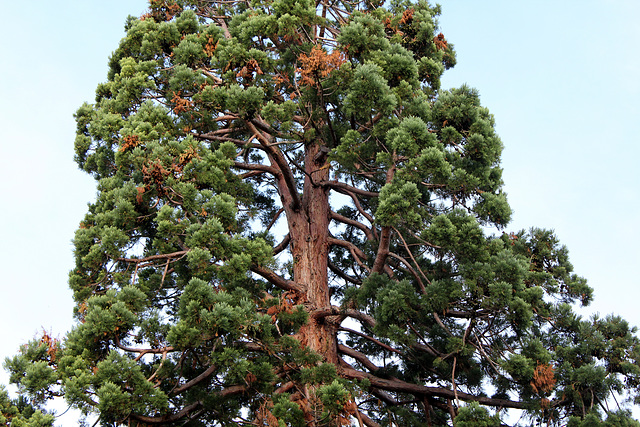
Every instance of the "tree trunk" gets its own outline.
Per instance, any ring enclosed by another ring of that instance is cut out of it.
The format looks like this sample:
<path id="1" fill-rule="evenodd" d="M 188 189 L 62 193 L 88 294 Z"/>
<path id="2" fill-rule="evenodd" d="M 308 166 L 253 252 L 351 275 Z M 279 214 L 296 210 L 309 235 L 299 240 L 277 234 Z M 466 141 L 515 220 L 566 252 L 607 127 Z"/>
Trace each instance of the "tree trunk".
<path id="1" fill-rule="evenodd" d="M 328 282 L 329 225 L 330 219 L 329 191 L 316 183 L 326 180 L 329 175 L 329 169 L 324 152 L 319 144 L 311 143 L 306 148 L 304 188 L 300 210 L 295 211 L 286 208 L 293 260 L 294 281 L 303 287 L 305 294 L 299 296 L 310 311 L 330 306 L 330 298 Z M 336 328 L 326 318 L 312 319 L 301 329 L 299 334 L 302 342 L 312 350 L 323 356 L 326 362 L 338 363 L 338 354 L 335 334 Z"/>

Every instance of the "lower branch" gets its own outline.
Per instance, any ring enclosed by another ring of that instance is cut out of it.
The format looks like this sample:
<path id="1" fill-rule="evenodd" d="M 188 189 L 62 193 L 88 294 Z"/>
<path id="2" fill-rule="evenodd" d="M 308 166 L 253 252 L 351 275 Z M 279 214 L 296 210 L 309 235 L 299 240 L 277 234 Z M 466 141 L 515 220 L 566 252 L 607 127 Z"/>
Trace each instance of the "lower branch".
<path id="1" fill-rule="evenodd" d="M 304 288 L 295 282 L 283 278 L 271 270 L 263 267 L 257 266 L 252 266 L 251 271 L 259 275 L 268 281 L 272 284 L 284 290 L 288 291 L 292 291 L 302 293 Z"/>
<path id="2" fill-rule="evenodd" d="M 176 422 L 186 417 L 191 413 L 200 409 L 203 405 L 202 401 L 197 401 L 185 407 L 181 410 L 173 414 L 156 417 L 151 417 L 132 413 L 130 416 L 131 419 L 144 423 L 154 425 L 162 425 Z M 247 387 L 243 385 L 236 385 L 225 388 L 216 394 L 221 397 L 229 397 L 244 393 L 247 389 Z"/>
<path id="3" fill-rule="evenodd" d="M 342 367 L 341 371 L 343 377 L 356 380 L 368 380 L 373 388 L 374 387 L 393 392 L 407 393 L 419 396 L 433 396 L 451 399 L 459 399 L 465 401 L 475 401 L 483 405 L 503 408 L 526 409 L 525 403 L 511 400 L 478 396 L 462 392 L 454 393 L 453 390 L 437 387 L 432 387 L 409 383 L 398 379 L 384 379 L 368 373 L 355 370 L 351 368 Z"/>
<path id="4" fill-rule="evenodd" d="M 384 269 L 386 260 L 389 254 L 389 250 L 391 233 L 391 227 L 386 226 L 382 228 L 378 249 L 376 258 L 373 265 L 372 271 L 378 273 L 382 273 Z"/>
<path id="5" fill-rule="evenodd" d="M 358 320 L 367 325 L 371 327 L 375 327 L 376 323 L 375 319 L 371 316 L 354 309 L 347 308 L 345 309 L 335 306 L 320 308 L 312 311 L 310 314 L 311 318 L 317 319 L 330 316 L 343 316 L 350 317 L 354 319 Z"/>
<path id="6" fill-rule="evenodd" d="M 367 368 L 371 372 L 377 372 L 380 368 L 368 359 L 363 353 L 341 344 L 338 344 L 338 351 L 354 359 Z"/>

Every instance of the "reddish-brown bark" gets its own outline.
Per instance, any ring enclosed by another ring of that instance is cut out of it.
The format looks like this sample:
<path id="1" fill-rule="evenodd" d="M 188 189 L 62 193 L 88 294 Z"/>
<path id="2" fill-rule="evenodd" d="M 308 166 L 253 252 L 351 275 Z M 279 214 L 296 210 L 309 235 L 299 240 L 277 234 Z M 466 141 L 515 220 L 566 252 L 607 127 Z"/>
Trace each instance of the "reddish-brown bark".
<path id="1" fill-rule="evenodd" d="M 306 148 L 305 166 L 305 178 L 300 209 L 285 208 L 291 241 L 291 251 L 293 259 L 293 280 L 304 289 L 304 294 L 298 297 L 312 310 L 330 306 L 330 298 L 328 280 L 329 226 L 331 215 L 329 204 L 329 189 L 316 183 L 328 179 L 329 171 L 319 144 L 308 144 Z M 299 332 L 301 341 L 314 351 L 323 356 L 326 362 L 338 364 L 338 355 L 336 337 L 336 327 L 326 318 L 312 318 Z"/>

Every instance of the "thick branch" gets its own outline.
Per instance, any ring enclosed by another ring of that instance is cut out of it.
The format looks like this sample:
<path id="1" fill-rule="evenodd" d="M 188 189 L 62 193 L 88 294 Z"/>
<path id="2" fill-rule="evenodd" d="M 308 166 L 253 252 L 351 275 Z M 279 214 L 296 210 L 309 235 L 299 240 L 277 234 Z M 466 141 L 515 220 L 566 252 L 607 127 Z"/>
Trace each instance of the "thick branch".
<path id="1" fill-rule="evenodd" d="M 371 229 L 364 224 L 360 222 L 346 217 L 335 212 L 331 211 L 331 219 L 340 222 L 344 224 L 350 225 L 363 231 L 365 234 L 368 240 L 373 240 L 375 239 Z"/>
<path id="2" fill-rule="evenodd" d="M 341 344 L 338 344 L 338 351 L 356 360 L 366 367 L 369 371 L 374 372 L 378 371 L 380 368 L 368 359 L 363 353 Z"/>
<path id="3" fill-rule="evenodd" d="M 295 211 L 299 210 L 301 203 L 300 197 L 298 193 L 293 173 L 291 170 L 287 161 L 279 150 L 271 144 L 268 138 L 259 130 L 253 122 L 249 121 L 245 122 L 250 131 L 258 138 L 260 144 L 271 160 L 277 167 L 279 171 L 279 176 L 284 182 L 288 191 L 288 195 L 290 199 L 290 208 Z"/>
<path id="4" fill-rule="evenodd" d="M 376 323 L 374 318 L 366 314 L 361 312 L 354 309 L 341 309 L 340 307 L 332 306 L 314 310 L 310 313 L 310 317 L 316 319 L 322 318 L 324 317 L 340 315 L 350 317 L 359 320 L 364 323 L 371 327 L 375 327 Z"/>
<path id="5" fill-rule="evenodd" d="M 181 410 L 173 414 L 156 417 L 152 417 L 140 415 L 133 413 L 129 417 L 133 419 L 147 424 L 160 425 L 176 422 L 184 418 L 189 416 L 189 414 L 201 408 L 203 404 L 202 401 L 197 401 L 185 407 Z M 229 397 L 244 393 L 247 389 L 247 387 L 243 385 L 236 385 L 225 388 L 216 394 L 221 397 Z"/>
<path id="6" fill-rule="evenodd" d="M 291 240 L 291 237 L 289 233 L 288 233 L 278 245 L 274 247 L 273 251 L 274 255 L 275 255 L 283 251 L 289 244 Z"/>
<path id="7" fill-rule="evenodd" d="M 419 396 L 433 396 L 451 399 L 457 398 L 464 401 L 475 401 L 483 405 L 495 407 L 505 408 L 526 409 L 526 403 L 504 399 L 484 397 L 461 392 L 456 393 L 452 390 L 439 387 L 432 387 L 409 383 L 398 379 L 384 379 L 368 373 L 355 370 L 356 369 L 342 367 L 342 375 L 346 378 L 360 380 L 367 379 L 371 384 L 374 387 L 393 392 L 407 393 Z"/>
<path id="8" fill-rule="evenodd" d="M 373 266 L 372 271 L 377 273 L 381 273 L 383 272 L 386 260 L 389 254 L 390 239 L 391 233 L 391 227 L 386 226 L 382 228 L 377 254 Z"/>
<path id="9" fill-rule="evenodd" d="M 179 387 L 174 389 L 172 392 L 172 395 L 177 395 L 200 383 L 209 377 L 215 372 L 218 367 L 213 365 L 196 377 Z"/>
<path id="10" fill-rule="evenodd" d="M 250 164 L 238 162 L 234 162 L 234 167 L 243 170 L 256 171 L 260 171 L 269 173 L 273 175 L 277 175 L 279 171 L 275 168 L 270 166 L 258 164 Z"/>
<path id="11" fill-rule="evenodd" d="M 116 346 L 121 350 L 133 353 L 137 353 L 139 354 L 136 358 L 136 360 L 140 359 L 143 356 L 147 354 L 161 354 L 169 352 L 175 351 L 174 347 L 171 346 L 154 349 L 156 348 L 137 348 L 127 347 L 121 344 L 119 339 L 116 336 L 115 342 Z"/>
<path id="12" fill-rule="evenodd" d="M 379 192 L 372 192 L 360 189 L 356 187 L 351 186 L 345 183 L 337 181 L 324 181 L 318 184 L 328 187 L 337 191 L 345 194 L 352 193 L 357 194 L 361 196 L 370 198 L 379 197 Z"/>
<path id="13" fill-rule="evenodd" d="M 268 281 L 272 284 L 284 290 L 297 292 L 302 294 L 303 288 L 298 284 L 290 280 L 286 280 L 271 270 L 263 267 L 257 266 L 251 267 L 251 271 L 259 275 Z"/>
<path id="14" fill-rule="evenodd" d="M 262 145 L 234 138 L 219 136 L 209 133 L 203 134 L 194 135 L 195 138 L 198 138 L 208 140 L 227 142 L 231 142 L 238 146 L 243 148 L 248 147 L 257 149 L 264 150 Z"/>

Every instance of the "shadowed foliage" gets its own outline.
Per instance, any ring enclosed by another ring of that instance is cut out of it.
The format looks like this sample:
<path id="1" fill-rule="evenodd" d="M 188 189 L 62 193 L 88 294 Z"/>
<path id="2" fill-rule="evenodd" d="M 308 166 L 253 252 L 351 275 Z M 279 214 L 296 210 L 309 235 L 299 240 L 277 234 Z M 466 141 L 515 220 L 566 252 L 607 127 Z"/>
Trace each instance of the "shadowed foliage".
<path id="1" fill-rule="evenodd" d="M 98 193 L 74 237 L 76 264 L 68 278 L 76 303 L 77 325 L 59 342 L 45 334 L 5 362 L 12 380 L 36 407 L 58 395 L 85 414 L 98 414 L 101 425 L 226 426 L 500 426 L 511 410 L 522 410 L 519 425 L 638 426 L 624 410 L 623 399 L 638 399 L 640 351 L 634 329 L 617 317 L 583 319 L 572 311 L 573 304 L 589 304 L 593 295 L 585 280 L 573 273 L 566 248 L 547 230 L 503 232 L 512 214 L 502 189 L 500 159 L 502 144 L 494 129 L 494 119 L 471 87 L 442 90 L 439 77 L 455 63 L 454 47 L 436 24 L 441 9 L 424 1 L 235 0 L 197 1 L 151 0 L 148 14 L 126 20 L 126 34 L 110 59 L 108 79 L 97 87 L 95 103 L 82 105 L 77 112 L 76 162 L 97 181 Z M 40 413 L 44 426 L 53 421 Z"/>

